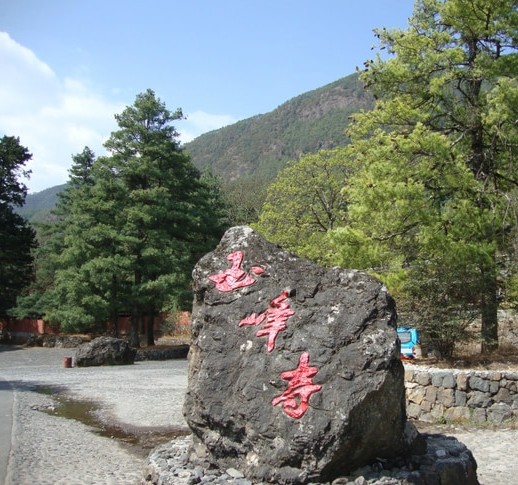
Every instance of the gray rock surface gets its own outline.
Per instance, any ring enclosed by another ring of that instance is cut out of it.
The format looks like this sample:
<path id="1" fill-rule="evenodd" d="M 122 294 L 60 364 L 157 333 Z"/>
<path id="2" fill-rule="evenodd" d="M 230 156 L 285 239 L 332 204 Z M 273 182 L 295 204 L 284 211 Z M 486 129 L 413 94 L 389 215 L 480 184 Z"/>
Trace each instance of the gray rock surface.
<path id="1" fill-rule="evenodd" d="M 317 483 L 324 485 L 358 484 L 371 485 L 478 485 L 475 460 L 465 445 L 453 437 L 436 434 L 426 434 L 422 436 L 428 451 L 423 454 L 409 453 L 406 457 L 393 461 L 380 460 L 355 470 L 346 476 L 340 476 L 331 481 Z M 188 462 L 188 449 L 193 437 L 184 437 L 158 447 L 150 454 L 141 485 L 192 485 L 198 483 L 209 485 L 266 485 L 279 482 L 257 482 L 245 478 L 242 472 L 234 468 L 220 469 L 206 469 Z"/>
<path id="2" fill-rule="evenodd" d="M 99 337 L 89 342 L 80 345 L 75 352 L 74 365 L 78 367 L 98 366 L 107 365 L 129 365 L 134 363 L 137 350 L 129 346 L 128 342 L 122 339 L 118 339 L 110 337 Z"/>
<path id="3" fill-rule="evenodd" d="M 227 231 L 216 250 L 202 258 L 194 270 L 193 342 L 190 357 L 189 383 L 183 414 L 194 435 L 191 461 L 212 463 L 223 469 L 238 468 L 248 479 L 278 483 L 302 483 L 332 479 L 371 462 L 376 458 L 389 459 L 406 451 L 404 370 L 400 361 L 396 335 L 394 302 L 380 282 L 358 271 L 325 268 L 297 257 L 269 243 L 248 227 L 236 227 Z"/>

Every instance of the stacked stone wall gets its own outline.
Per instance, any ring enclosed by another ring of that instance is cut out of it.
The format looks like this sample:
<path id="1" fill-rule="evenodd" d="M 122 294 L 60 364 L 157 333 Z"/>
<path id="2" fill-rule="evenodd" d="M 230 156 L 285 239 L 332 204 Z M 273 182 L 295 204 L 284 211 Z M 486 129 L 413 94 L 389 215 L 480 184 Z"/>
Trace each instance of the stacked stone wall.
<path id="1" fill-rule="evenodd" d="M 452 370 L 425 368 L 418 366 L 405 364 L 405 383 L 407 403 L 407 418 L 433 423 L 459 421 L 479 423 L 501 424 L 505 422 L 518 422 L 518 372 L 498 371 Z"/>

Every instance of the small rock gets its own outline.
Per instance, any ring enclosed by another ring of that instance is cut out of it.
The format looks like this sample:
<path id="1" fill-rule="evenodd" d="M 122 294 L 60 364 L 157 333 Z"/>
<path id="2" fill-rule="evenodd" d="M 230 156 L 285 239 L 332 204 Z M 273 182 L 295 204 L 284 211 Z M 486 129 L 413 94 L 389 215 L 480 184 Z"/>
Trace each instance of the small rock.
<path id="1" fill-rule="evenodd" d="M 244 478 L 244 477 L 243 473 L 238 470 L 237 470 L 234 468 L 229 468 L 225 470 L 227 471 L 226 472 L 230 477 L 235 478 Z"/>
<path id="2" fill-rule="evenodd" d="M 443 458 L 447 456 L 449 454 L 443 449 L 438 449 L 440 450 L 436 450 L 435 455 L 436 453 L 437 458 Z"/>

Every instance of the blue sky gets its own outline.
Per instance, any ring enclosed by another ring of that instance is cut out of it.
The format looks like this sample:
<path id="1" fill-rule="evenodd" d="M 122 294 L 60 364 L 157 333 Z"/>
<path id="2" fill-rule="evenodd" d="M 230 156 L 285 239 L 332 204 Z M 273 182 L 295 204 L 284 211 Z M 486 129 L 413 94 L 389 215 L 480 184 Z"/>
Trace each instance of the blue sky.
<path id="1" fill-rule="evenodd" d="M 371 29 L 378 27 L 405 28 L 413 8 L 414 0 L 265 0 L 261 1 L 233 0 L 0 0 L 0 135 L 16 136 L 33 154 L 31 178 L 26 183 L 32 193 L 67 181 L 72 155 L 81 151 L 86 144 L 99 155 L 104 154 L 103 143 L 116 126 L 114 115 L 133 103 L 137 94 L 151 87 L 171 111 L 180 106 L 188 119 L 175 124 L 184 143 L 203 133 L 261 113 L 267 113 L 293 97 L 332 82 L 353 72 L 376 53 L 376 40 Z"/>

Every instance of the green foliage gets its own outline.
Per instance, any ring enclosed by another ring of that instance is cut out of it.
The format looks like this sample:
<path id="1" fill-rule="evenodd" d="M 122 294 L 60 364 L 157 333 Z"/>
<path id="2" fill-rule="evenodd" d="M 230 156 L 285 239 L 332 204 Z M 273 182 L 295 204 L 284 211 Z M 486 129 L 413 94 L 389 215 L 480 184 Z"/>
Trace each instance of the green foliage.
<path id="1" fill-rule="evenodd" d="M 288 165 L 268 188 L 266 199 L 256 226 L 257 230 L 270 240 L 301 255 L 318 261 L 324 264 L 332 264 L 334 260 L 327 235 L 333 228 L 345 224 L 347 219 L 347 202 L 342 189 L 350 176 L 351 170 L 346 147 L 330 150 L 323 150 L 315 154 L 308 154 L 301 157 L 299 161 Z"/>
<path id="2" fill-rule="evenodd" d="M 241 177 L 235 180 L 225 182 L 221 182 L 222 194 L 226 202 L 226 215 L 230 226 L 246 225 L 250 225 L 258 221 L 261 209 L 265 201 L 267 189 L 272 180 L 268 177 L 255 174 Z"/>
<path id="3" fill-rule="evenodd" d="M 35 245 L 35 233 L 22 217 L 14 212 L 14 207 L 23 205 L 27 190 L 26 186 L 18 180 L 20 176 L 28 176 L 28 172 L 23 168 L 32 156 L 19 142 L 19 138 L 4 136 L 0 139 L 0 318 L 6 317 L 9 311 L 15 304 L 17 298 L 32 279 L 32 256 L 31 252 Z"/>
<path id="4" fill-rule="evenodd" d="M 370 248 L 361 252 L 373 258 L 366 264 L 371 267 L 381 263 L 378 254 L 391 253 L 401 260 L 401 268 L 407 273 L 406 282 L 400 287 L 406 293 L 408 306 L 427 321 L 421 324 L 436 340 L 444 338 L 445 352 L 452 352 L 451 342 L 462 335 L 466 324 L 471 322 L 475 307 L 482 318 L 483 350 L 489 350 L 497 346 L 497 280 L 501 254 L 508 254 L 513 249 L 508 225 L 517 223 L 510 218 L 509 192 L 518 185 L 515 163 L 516 158 L 517 68 L 515 46 L 517 15 L 515 2 L 504 0 L 473 2 L 462 0 L 423 0 L 417 4 L 408 30 L 377 30 L 381 45 L 394 55 L 386 61 L 380 58 L 368 63 L 362 78 L 379 99 L 374 110 L 355 115 L 355 123 L 349 130 L 357 162 L 361 167 L 352 178 L 347 191 L 350 202 L 349 217 L 358 240 L 368 239 Z"/>
<path id="5" fill-rule="evenodd" d="M 18 178 L 29 176 L 30 172 L 24 168 L 25 164 L 31 160 L 32 156 L 25 147 L 21 145 L 19 139 L 11 136 L 3 136 L 0 141 L 0 205 L 22 206 L 25 200 L 27 193 L 27 187 Z"/>
<path id="6" fill-rule="evenodd" d="M 110 319 L 115 322 L 121 312 L 130 313 L 132 318 L 132 344 L 138 346 L 140 325 L 145 316 L 151 317 L 170 307 L 182 307 L 190 303 L 190 276 L 194 262 L 217 243 L 226 227 L 226 210 L 218 181 L 208 173 L 202 176 L 179 147 L 177 140 L 178 135 L 171 122 L 182 117 L 181 110 L 171 113 L 152 91 L 148 90 L 136 97 L 135 103 L 116 116 L 119 127 L 105 143 L 111 156 L 97 158 L 86 146 L 83 152 L 75 156 L 66 190 L 59 195 L 60 201 L 55 213 L 58 220 L 52 225 L 55 233 L 47 240 L 50 244 L 46 271 L 49 280 L 43 289 L 43 302 L 45 318 L 69 331 L 93 329 Z M 154 340 L 151 327 L 150 344 Z M 59 258 L 52 250 L 59 250 Z"/>
<path id="7" fill-rule="evenodd" d="M 16 305 L 11 311 L 12 315 L 18 318 L 41 318 L 45 313 L 45 309 L 50 305 L 51 291 L 54 285 L 55 272 L 63 250 L 63 227 L 56 221 L 52 222 L 42 223 L 35 224 L 36 231 L 37 247 L 33 250 L 34 266 L 34 278 L 30 285 L 23 294 L 18 297 Z"/>
<path id="8" fill-rule="evenodd" d="M 517 248 L 516 161 L 518 100 L 516 38 L 518 19 L 515 2 L 508 0 L 473 2 L 465 0 L 423 0 L 417 3 L 407 30 L 377 30 L 380 46 L 392 55 L 369 61 L 360 77 L 377 99 L 374 109 L 357 113 L 347 131 L 352 143 L 343 151 L 347 176 L 341 178 L 333 172 L 321 186 L 321 179 L 314 179 L 299 167 L 320 167 L 319 155 L 289 166 L 270 187 L 257 227 L 270 239 L 303 255 L 324 263 L 364 269 L 382 279 L 397 299 L 400 312 L 420 328 L 446 356 L 452 353 L 455 343 L 466 337 L 466 327 L 476 315 L 481 317 L 483 350 L 490 350 L 497 345 L 497 293 L 502 280 L 515 274 L 513 251 Z M 338 180 L 343 208 L 330 211 L 338 218 L 331 224 L 321 224 L 324 219 L 314 196 L 325 187 L 334 187 Z"/>
<path id="9" fill-rule="evenodd" d="M 0 204 L 0 318 L 5 318 L 16 303 L 17 297 L 21 294 L 25 287 L 29 285 L 33 274 L 31 250 L 35 247 L 35 234 L 31 227 L 7 205 Z"/>
<path id="10" fill-rule="evenodd" d="M 58 194 L 58 204 L 53 212 L 54 220 L 39 226 L 40 250 L 36 255 L 36 280 L 31 289 L 31 294 L 28 300 L 19 302 L 19 312 L 23 311 L 27 304 L 34 300 L 33 313 L 38 313 L 49 321 L 60 325 L 62 329 L 67 331 L 84 330 L 93 330 L 109 318 L 109 305 L 103 295 L 106 289 L 99 291 L 102 280 L 93 270 L 92 260 L 104 254 L 111 241 L 101 241 L 96 230 L 97 223 L 105 222 L 106 218 L 102 218 L 93 194 L 94 179 L 93 170 L 96 155 L 86 146 L 82 152 L 74 156 L 69 179 L 63 191 Z M 91 284 L 95 277 L 97 285 Z"/>

